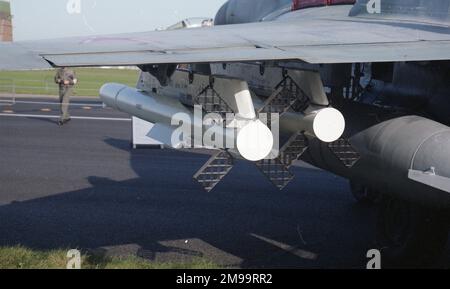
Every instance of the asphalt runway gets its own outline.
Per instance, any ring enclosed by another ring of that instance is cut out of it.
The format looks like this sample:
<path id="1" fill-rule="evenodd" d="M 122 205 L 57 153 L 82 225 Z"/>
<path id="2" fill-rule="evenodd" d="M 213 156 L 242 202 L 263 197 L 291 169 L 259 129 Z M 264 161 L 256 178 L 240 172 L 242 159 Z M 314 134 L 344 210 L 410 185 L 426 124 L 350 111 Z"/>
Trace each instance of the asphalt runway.
<path id="1" fill-rule="evenodd" d="M 355 203 L 349 191 L 347 181 L 326 172 L 301 166 L 293 167 L 296 178 L 284 191 L 277 191 L 253 164 L 239 160 L 232 171 L 213 193 L 205 193 L 191 177 L 209 159 L 207 154 L 153 149 L 131 150 L 131 123 L 128 116 L 103 107 L 97 100 L 77 99 L 71 109 L 72 116 L 78 116 L 65 127 L 57 127 L 58 106 L 53 104 L 54 99 L 40 98 L 19 98 L 14 106 L 0 98 L 0 246 L 22 245 L 38 249 L 72 248 L 101 250 L 110 255 L 135 254 L 153 261 L 185 262 L 200 257 L 225 266 L 248 268 L 366 268 L 366 252 L 374 247 L 375 209 Z M 450 249 L 443 258 L 444 266 L 450 262 Z"/>

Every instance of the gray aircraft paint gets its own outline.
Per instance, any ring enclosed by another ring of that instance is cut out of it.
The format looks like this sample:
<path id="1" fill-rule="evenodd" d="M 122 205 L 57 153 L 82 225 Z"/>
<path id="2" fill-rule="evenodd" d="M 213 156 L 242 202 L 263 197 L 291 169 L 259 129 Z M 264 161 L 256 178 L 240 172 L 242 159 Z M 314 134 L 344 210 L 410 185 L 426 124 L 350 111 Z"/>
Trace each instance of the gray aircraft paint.
<path id="1" fill-rule="evenodd" d="M 238 24 L 263 21 L 265 17 L 277 11 L 285 11 L 285 7 L 290 8 L 292 5 L 292 0 L 230 0 L 223 5 L 220 9 L 216 16 L 215 21 L 215 25 Z"/>
<path id="2" fill-rule="evenodd" d="M 372 11 L 368 11 L 367 6 L 370 0 L 358 0 L 350 12 L 349 16 L 378 18 L 382 17 L 388 19 L 400 19 L 413 21 L 432 22 L 446 25 L 450 24 L 450 2 L 445 0 L 421 0 L 417 1 L 405 0 L 380 0 L 380 14 L 374 13 L 369 13 Z"/>
<path id="3" fill-rule="evenodd" d="M 0 69 L 50 68 L 48 61 L 57 66 L 89 66 L 182 63 L 236 62 L 245 61 L 272 60 L 301 60 L 311 63 L 337 63 L 446 60 L 450 59 L 450 28 L 448 22 L 441 22 L 437 25 L 411 21 L 406 23 L 402 20 L 388 20 L 382 15 L 375 18 L 355 17 L 348 16 L 353 5 L 340 5 L 330 7 L 310 8 L 284 14 L 275 21 L 220 26 L 187 30 L 148 32 L 106 36 L 73 38 L 56 40 L 21 42 L 8 46 L 0 43 L 0 51 L 13 50 L 8 54 L 0 53 Z"/>

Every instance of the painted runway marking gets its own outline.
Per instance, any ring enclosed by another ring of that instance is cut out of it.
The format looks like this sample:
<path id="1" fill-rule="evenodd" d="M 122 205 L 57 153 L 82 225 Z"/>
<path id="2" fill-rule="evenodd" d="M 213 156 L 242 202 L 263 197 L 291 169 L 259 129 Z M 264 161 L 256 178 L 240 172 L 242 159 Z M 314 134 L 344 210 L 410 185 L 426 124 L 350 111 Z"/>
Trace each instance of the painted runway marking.
<path id="1" fill-rule="evenodd" d="M 60 103 L 58 102 L 45 102 L 25 101 L 0 100 L 0 102 L 4 103 L 13 104 L 27 104 L 46 105 L 60 105 Z M 100 103 L 95 103 L 91 104 L 87 103 L 70 103 L 70 106 L 92 107 L 105 107 L 105 105 Z"/>
<path id="2" fill-rule="evenodd" d="M 318 257 L 318 255 L 312 252 L 306 251 L 277 241 L 261 236 L 252 233 L 251 236 L 269 244 L 289 253 L 290 253 L 298 257 L 309 260 L 316 260 Z"/>
<path id="3" fill-rule="evenodd" d="M 61 117 L 58 115 L 42 115 L 22 114 L 21 114 L 0 113 L 0 118 L 1 116 L 8 117 L 13 117 L 34 118 L 40 118 L 53 119 L 57 119 Z M 130 118 L 117 118 L 97 117 L 89 117 L 74 116 L 70 117 L 73 119 L 88 120 L 93 120 L 114 121 L 123 121 L 130 122 L 133 120 Z"/>

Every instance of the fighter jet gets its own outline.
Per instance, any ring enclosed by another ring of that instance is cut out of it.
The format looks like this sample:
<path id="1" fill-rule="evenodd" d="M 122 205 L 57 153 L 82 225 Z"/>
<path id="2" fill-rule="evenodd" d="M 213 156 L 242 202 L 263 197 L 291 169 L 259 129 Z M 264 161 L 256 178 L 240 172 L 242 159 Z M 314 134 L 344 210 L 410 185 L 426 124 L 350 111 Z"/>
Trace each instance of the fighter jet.
<path id="1" fill-rule="evenodd" d="M 385 262 L 395 266 L 409 264 L 424 266 L 430 264 L 441 255 L 448 239 L 450 199 L 450 0 L 297 0 L 228 0 L 217 13 L 213 26 L 175 30 L 0 44 L 0 69 L 38 69 L 54 67 L 138 66 L 142 72 L 136 89 L 115 83 L 104 84 L 99 93 L 105 103 L 117 109 L 156 124 L 148 135 L 171 147 L 208 147 L 217 151 L 194 177 L 205 190 L 210 191 L 231 171 L 235 158 L 242 158 L 252 162 L 278 189 L 283 189 L 295 176 L 288 170 L 297 159 L 349 179 L 354 196 L 361 202 L 377 202 L 380 208 L 376 237 Z M 182 137 L 173 137 L 182 127 L 189 128 Z M 205 121 L 204 115 L 210 115 L 209 121 Z"/>

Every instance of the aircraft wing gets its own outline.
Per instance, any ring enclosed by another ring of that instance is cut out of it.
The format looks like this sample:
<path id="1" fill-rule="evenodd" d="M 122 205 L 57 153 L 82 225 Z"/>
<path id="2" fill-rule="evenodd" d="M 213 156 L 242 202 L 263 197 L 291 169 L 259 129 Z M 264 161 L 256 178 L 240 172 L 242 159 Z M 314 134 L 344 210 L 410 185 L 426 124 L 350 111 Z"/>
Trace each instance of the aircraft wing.
<path id="1" fill-rule="evenodd" d="M 275 21 L 210 27 L 169 31 L 156 31 L 128 34 L 21 42 L 9 44 L 0 42 L 0 70 L 48 68 L 52 66 L 109 66 L 180 63 L 198 63 L 274 60 L 300 60 L 311 64 L 328 63 L 450 60 L 450 22 L 438 23 L 420 21 L 398 20 L 363 16 L 349 17 L 350 5 L 307 9 L 289 13 Z"/>

